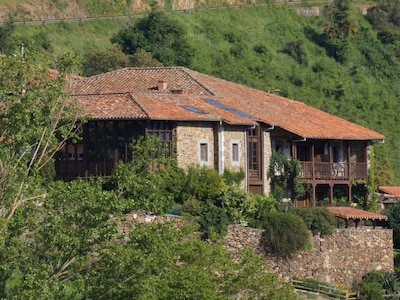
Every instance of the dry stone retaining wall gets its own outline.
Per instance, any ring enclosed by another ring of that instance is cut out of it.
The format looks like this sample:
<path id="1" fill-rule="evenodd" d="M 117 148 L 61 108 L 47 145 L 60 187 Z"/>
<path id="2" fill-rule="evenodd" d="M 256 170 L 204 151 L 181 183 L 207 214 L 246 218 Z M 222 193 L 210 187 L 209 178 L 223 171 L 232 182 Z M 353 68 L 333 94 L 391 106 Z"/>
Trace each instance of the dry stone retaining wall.
<path id="1" fill-rule="evenodd" d="M 305 278 L 312 278 L 334 284 L 340 284 L 349 287 L 356 281 L 361 279 L 362 275 L 369 271 L 375 270 L 392 272 L 394 268 L 393 257 L 393 247 L 392 230 L 379 228 L 363 227 L 356 228 L 338 229 L 332 235 L 324 236 L 312 236 L 313 248 L 309 251 L 304 251 L 300 253 L 292 259 L 284 259 L 267 252 L 264 248 L 262 237 L 263 230 L 234 225 L 229 227 L 228 234 L 225 238 L 225 244 L 228 251 L 234 253 L 243 248 L 252 248 L 267 259 L 269 267 L 271 271 L 278 274 L 284 279 L 289 280 L 294 277 Z"/>

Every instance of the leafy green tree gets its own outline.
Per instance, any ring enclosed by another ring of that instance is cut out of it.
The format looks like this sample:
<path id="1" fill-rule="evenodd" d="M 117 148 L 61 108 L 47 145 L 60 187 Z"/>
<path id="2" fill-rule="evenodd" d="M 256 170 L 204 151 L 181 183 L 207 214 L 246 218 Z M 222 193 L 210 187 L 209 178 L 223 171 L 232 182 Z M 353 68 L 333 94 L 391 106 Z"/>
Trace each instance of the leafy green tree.
<path id="1" fill-rule="evenodd" d="M 298 299 L 289 283 L 279 281 L 277 275 L 267 272 L 266 261 L 249 251 L 240 253 L 238 262 L 233 262 L 230 255 L 220 246 L 200 241 L 197 236 L 192 233 L 194 229 L 190 227 L 178 231 L 169 224 L 151 224 L 149 225 L 136 225 L 129 235 L 130 239 L 124 244 L 116 244 L 109 250 L 99 252 L 98 263 L 94 265 L 89 276 L 90 283 L 85 294 L 88 298 L 131 299 L 228 299 L 239 297 L 250 299 L 259 297 L 265 299 Z"/>
<path id="2" fill-rule="evenodd" d="M 17 208 L 14 216 L 2 231 L 2 245 L 0 249 L 0 260 L 9 262 L 0 268 L 0 297 L 6 299 L 31 299 L 35 298 L 58 299 L 78 299 L 83 298 L 82 291 L 86 281 L 85 273 L 89 272 L 96 260 L 97 251 L 108 248 L 117 231 L 116 222 L 109 216 L 118 216 L 121 212 L 116 194 L 102 190 L 102 181 L 73 181 L 68 183 L 60 182 L 54 182 L 49 185 L 43 198 L 27 201 Z"/>
<path id="3" fill-rule="evenodd" d="M 115 46 L 107 50 L 101 51 L 92 51 L 85 54 L 83 60 L 84 60 L 83 67 L 83 76 L 91 76 L 111 71 L 130 66 L 131 57 L 121 51 L 121 47 Z"/>
<path id="4" fill-rule="evenodd" d="M 148 52 L 142 49 L 137 49 L 135 53 L 133 54 L 131 59 L 132 65 L 132 66 L 137 67 L 161 67 L 164 65 L 156 59 Z"/>
<path id="5" fill-rule="evenodd" d="M 2 175 L 0 179 L 0 217 L 10 219 L 17 207 L 28 199 L 43 196 L 39 186 L 41 179 L 36 175 L 48 165 L 52 163 L 52 158 L 63 142 L 74 134 L 79 111 L 73 102 L 66 102 L 65 78 L 67 70 L 56 76 L 51 76 L 48 71 L 49 65 L 44 58 L 34 53 L 25 52 L 25 56 L 0 56 L 0 94 L 2 105 L 2 116 L 0 120 L 0 171 Z"/>
<path id="6" fill-rule="evenodd" d="M 381 2 L 375 6 L 370 7 L 367 11 L 367 13 L 365 17 L 374 28 L 381 30 L 387 29 L 393 27 L 400 27 L 400 4 L 399 0 L 387 0 Z"/>
<path id="7" fill-rule="evenodd" d="M 185 174 L 183 170 L 177 166 L 176 157 L 168 157 L 167 153 L 169 150 L 157 138 L 147 137 L 133 141 L 132 148 L 132 160 L 126 163 L 120 162 L 108 181 L 106 185 L 108 189 L 113 190 L 121 195 L 124 207 L 126 212 L 136 209 L 142 209 L 156 213 L 164 213 L 171 209 L 181 193 L 182 187 L 185 178 Z"/>
<path id="8" fill-rule="evenodd" d="M 393 237 L 394 247 L 398 249 L 399 247 L 400 249 L 400 204 L 396 202 L 396 204 L 390 206 L 385 212 L 388 218 L 389 227 L 393 229 Z"/>
<path id="9" fill-rule="evenodd" d="M 13 21 L 14 20 L 10 19 L 0 27 L 0 53 L 5 54 L 11 54 L 15 49 L 16 44 L 17 46 L 17 41 L 15 36 L 14 34 L 15 30 L 15 26 Z"/>
<path id="10" fill-rule="evenodd" d="M 296 180 L 300 173 L 300 165 L 299 161 L 292 158 L 287 157 L 280 151 L 273 153 L 270 159 L 270 165 L 268 175 L 269 178 L 271 178 L 271 187 L 272 193 L 275 199 L 279 201 L 288 196 L 293 200 L 298 196 L 302 196 L 296 194 L 296 182 L 302 184 L 300 181 Z"/>
<path id="11" fill-rule="evenodd" d="M 352 19 L 351 12 L 352 8 L 350 0 L 335 0 L 330 4 L 324 7 L 323 16 L 325 20 L 324 32 L 329 39 L 339 39 L 347 37 L 353 35 L 357 32 L 357 27 L 356 23 Z"/>
<path id="12" fill-rule="evenodd" d="M 375 160 L 375 186 L 379 187 L 380 186 L 390 186 L 394 185 L 394 175 L 392 169 L 391 163 L 388 157 L 385 157 L 382 162 Z"/>
<path id="13" fill-rule="evenodd" d="M 183 26 L 176 21 L 171 19 L 164 13 L 153 9 L 153 10 L 148 16 L 137 21 L 134 25 L 120 31 L 112 37 L 111 42 L 117 44 L 121 45 L 123 53 L 133 55 L 138 49 L 142 49 L 150 53 L 158 61 L 167 66 L 189 66 L 193 55 L 193 50 L 186 40 L 186 32 Z"/>

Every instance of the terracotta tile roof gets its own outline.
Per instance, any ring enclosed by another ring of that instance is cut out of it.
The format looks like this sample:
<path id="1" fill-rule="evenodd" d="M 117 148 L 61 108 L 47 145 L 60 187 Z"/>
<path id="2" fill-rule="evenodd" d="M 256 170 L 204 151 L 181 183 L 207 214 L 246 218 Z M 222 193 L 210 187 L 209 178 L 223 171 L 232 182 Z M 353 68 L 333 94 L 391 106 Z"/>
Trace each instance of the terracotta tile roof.
<path id="1" fill-rule="evenodd" d="M 328 207 L 328 210 L 337 217 L 338 217 L 349 220 L 352 219 L 352 220 L 356 219 L 373 220 L 387 220 L 387 216 L 382 214 L 367 211 L 350 207 Z"/>
<path id="2" fill-rule="evenodd" d="M 208 103 L 199 97 L 182 95 L 171 95 L 173 94 L 160 95 L 136 94 L 135 99 L 136 101 L 148 115 L 151 119 L 174 120 L 210 121 L 223 121 L 229 124 L 244 125 L 253 125 L 257 123 L 250 118 L 241 116 L 223 109 L 214 106 Z"/>
<path id="3" fill-rule="evenodd" d="M 379 192 L 393 196 L 400 196 L 400 187 L 398 186 L 381 186 L 378 188 Z"/>
<path id="4" fill-rule="evenodd" d="M 130 94 L 124 93 L 126 94 L 114 94 L 92 95 L 85 95 L 73 96 L 71 99 L 77 101 L 78 105 L 83 108 L 83 115 L 89 115 L 95 119 L 143 119 L 148 117 L 144 111 L 140 107 L 136 102 L 134 102 Z"/>
<path id="5" fill-rule="evenodd" d="M 251 124 L 256 119 L 267 124 L 280 127 L 303 138 L 329 139 L 366 140 L 383 140 L 384 136 L 374 131 L 350 122 L 312 107 L 300 102 L 255 89 L 180 67 L 165 67 L 161 68 L 127 68 L 75 81 L 70 85 L 77 95 L 87 94 L 130 93 L 137 102 L 151 118 L 159 118 L 207 120 L 211 121 L 220 120 L 233 124 Z M 186 110 L 179 105 L 181 100 L 189 105 L 205 112 L 202 116 Z M 216 99 L 220 104 L 230 108 L 226 109 L 205 103 L 207 99 Z M 109 117 L 113 116 L 113 111 L 108 109 Z M 164 81 L 164 90 L 159 84 Z M 182 95 L 176 95 L 177 91 Z M 253 117 L 245 117 L 246 114 Z"/>

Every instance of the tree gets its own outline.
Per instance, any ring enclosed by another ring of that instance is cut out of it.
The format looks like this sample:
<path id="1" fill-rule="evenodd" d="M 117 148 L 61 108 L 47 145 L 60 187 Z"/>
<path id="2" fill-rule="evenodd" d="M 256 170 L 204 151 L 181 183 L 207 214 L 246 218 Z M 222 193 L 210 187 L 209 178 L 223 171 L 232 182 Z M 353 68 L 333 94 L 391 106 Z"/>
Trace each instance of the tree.
<path id="1" fill-rule="evenodd" d="M 377 5 L 372 7 L 367 10 L 366 18 L 375 29 L 382 30 L 384 29 L 400 27 L 400 0 L 386 0 L 388 1 L 383 1 Z"/>
<path id="2" fill-rule="evenodd" d="M 0 217 L 10 219 L 18 206 L 25 202 L 26 200 L 43 196 L 40 186 L 41 179 L 40 174 L 47 166 L 51 165 L 53 156 L 59 148 L 64 140 L 70 137 L 76 129 L 76 123 L 79 111 L 73 103 L 67 103 L 65 89 L 67 68 L 57 76 L 52 76 L 49 72 L 48 64 L 44 58 L 34 53 L 28 53 L 28 55 L 4 56 L 0 57 L 0 91 L 1 103 L 0 134 L 0 171 L 2 175 L 0 179 Z"/>
<path id="3" fill-rule="evenodd" d="M 0 53 L 5 54 L 12 54 L 10 53 L 14 50 L 17 43 L 16 40 L 14 36 L 15 26 L 12 19 L 10 19 L 2 26 L 0 26 Z"/>
<path id="4" fill-rule="evenodd" d="M 300 194 L 305 192 L 304 188 L 303 183 L 298 177 L 300 173 L 300 164 L 298 160 L 291 158 L 287 157 L 280 151 L 273 153 L 270 160 L 270 165 L 268 175 L 269 178 L 271 178 L 271 185 L 272 193 L 275 199 L 279 201 L 288 196 L 293 200 L 298 196 L 304 196 Z"/>
<path id="5" fill-rule="evenodd" d="M 0 253 L 0 259 L 8 262 L 0 267 L 0 297 L 6 299 L 171 299 L 231 299 L 235 298 L 248 299 L 298 299 L 291 284 L 280 280 L 278 276 L 268 271 L 265 259 L 256 255 L 250 250 L 239 253 L 237 261 L 232 260 L 231 254 L 220 245 L 201 241 L 196 226 L 182 220 L 178 231 L 176 223 L 153 223 L 145 224 L 124 222 L 123 208 L 120 204 L 119 194 L 113 191 L 103 191 L 103 180 L 77 180 L 68 182 L 57 181 L 50 184 L 45 198 L 38 201 L 31 201 L 18 208 L 7 229 L 2 231 Z M 130 230 L 122 235 L 121 228 Z"/>
<path id="6" fill-rule="evenodd" d="M 393 230 L 393 236 L 394 248 L 399 248 L 400 246 L 400 204 L 396 203 L 388 208 L 385 212 L 388 218 L 388 221 L 389 225 Z"/>
<path id="7" fill-rule="evenodd" d="M 357 32 L 357 26 L 351 17 L 351 4 L 350 0 L 334 0 L 333 2 L 325 7 L 323 11 L 323 16 L 325 19 L 324 32 L 329 39 L 339 39 L 347 37 L 353 35 Z"/>
<path id="8" fill-rule="evenodd" d="M 156 59 L 148 52 L 140 48 L 136 50 L 136 51 L 132 56 L 132 66 L 137 67 L 161 67 L 164 65 Z"/>
<path id="9" fill-rule="evenodd" d="M 148 16 L 139 20 L 134 25 L 120 31 L 112 37 L 111 42 L 121 45 L 123 53 L 133 55 L 138 49 L 142 49 L 150 53 L 158 61 L 167 66 L 189 66 L 193 55 L 193 50 L 185 39 L 186 32 L 183 26 L 179 23 L 169 18 L 162 12 L 154 10 Z"/>
<path id="10" fill-rule="evenodd" d="M 114 47 L 104 51 L 90 51 L 84 55 L 83 72 L 84 76 L 91 76 L 111 71 L 130 66 L 131 56 L 122 52 L 121 47 L 115 45 Z"/>

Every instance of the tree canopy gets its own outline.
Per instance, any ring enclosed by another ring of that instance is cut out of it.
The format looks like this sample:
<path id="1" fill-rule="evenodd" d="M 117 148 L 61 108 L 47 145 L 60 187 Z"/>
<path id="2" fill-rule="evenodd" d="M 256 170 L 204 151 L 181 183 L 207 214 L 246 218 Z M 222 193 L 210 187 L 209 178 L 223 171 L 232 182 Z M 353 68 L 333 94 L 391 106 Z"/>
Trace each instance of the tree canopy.
<path id="1" fill-rule="evenodd" d="M 122 47 L 123 52 L 127 54 L 133 54 L 141 48 L 151 54 L 155 59 L 167 66 L 189 66 L 193 55 L 193 50 L 186 40 L 186 32 L 184 28 L 178 21 L 171 19 L 162 12 L 153 10 L 148 16 L 140 20 L 133 25 L 125 29 L 120 30 L 117 34 L 112 37 L 111 42 L 118 44 Z"/>

